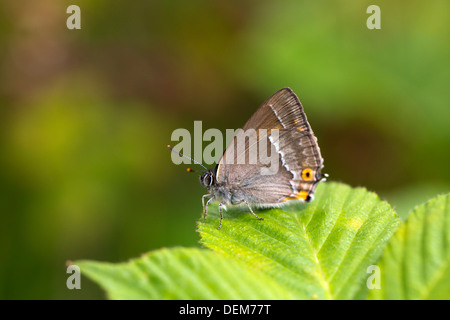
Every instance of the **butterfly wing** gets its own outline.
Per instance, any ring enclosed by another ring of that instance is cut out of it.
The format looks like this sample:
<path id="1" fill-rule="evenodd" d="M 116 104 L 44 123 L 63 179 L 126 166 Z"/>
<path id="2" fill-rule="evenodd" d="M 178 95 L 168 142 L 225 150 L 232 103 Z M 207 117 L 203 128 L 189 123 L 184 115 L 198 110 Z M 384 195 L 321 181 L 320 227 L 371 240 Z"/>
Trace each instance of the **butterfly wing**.
<path id="1" fill-rule="evenodd" d="M 226 182 L 231 187 L 236 187 L 235 202 L 244 201 L 259 204 L 275 204 L 285 201 L 296 199 L 309 201 L 312 197 L 316 186 L 323 178 L 321 171 L 324 163 L 315 137 L 308 122 L 302 106 L 296 95 L 288 87 L 278 91 L 262 104 L 259 108 L 236 135 L 225 151 L 217 167 L 216 178 L 218 182 Z M 265 146 L 270 152 L 278 157 L 277 170 L 268 175 L 269 164 L 263 164 L 260 160 L 252 163 L 250 157 L 254 156 L 260 146 Z M 254 134 L 253 140 L 245 137 L 249 132 Z M 264 175 L 262 170 L 266 170 Z"/>

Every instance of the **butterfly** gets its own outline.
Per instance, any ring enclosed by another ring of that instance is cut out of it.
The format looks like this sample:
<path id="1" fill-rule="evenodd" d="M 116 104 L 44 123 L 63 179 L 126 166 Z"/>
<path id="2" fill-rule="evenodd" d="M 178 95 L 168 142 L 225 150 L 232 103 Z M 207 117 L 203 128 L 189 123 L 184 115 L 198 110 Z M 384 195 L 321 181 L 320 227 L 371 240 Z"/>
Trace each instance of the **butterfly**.
<path id="1" fill-rule="evenodd" d="M 202 197 L 203 213 L 204 221 L 206 222 L 208 205 L 213 201 L 219 201 L 220 224 L 217 229 L 221 229 L 223 218 L 223 211 L 228 204 L 235 205 L 244 204 L 257 219 L 264 220 L 255 214 L 252 207 L 264 208 L 282 206 L 293 201 L 301 201 L 308 202 L 313 200 L 315 189 L 319 182 L 324 181 L 328 175 L 322 173 L 323 161 L 316 138 L 308 122 L 302 106 L 298 98 L 290 88 L 282 88 L 265 101 L 234 137 L 232 142 L 228 145 L 217 165 L 213 170 L 206 169 L 200 177 L 200 182 L 209 192 Z M 253 163 L 249 162 L 250 157 L 256 152 L 255 141 L 257 146 L 272 150 L 271 154 L 275 156 L 276 165 L 276 171 L 270 172 L 268 164 L 258 160 Z M 246 138 L 248 131 L 254 134 L 253 142 Z"/>

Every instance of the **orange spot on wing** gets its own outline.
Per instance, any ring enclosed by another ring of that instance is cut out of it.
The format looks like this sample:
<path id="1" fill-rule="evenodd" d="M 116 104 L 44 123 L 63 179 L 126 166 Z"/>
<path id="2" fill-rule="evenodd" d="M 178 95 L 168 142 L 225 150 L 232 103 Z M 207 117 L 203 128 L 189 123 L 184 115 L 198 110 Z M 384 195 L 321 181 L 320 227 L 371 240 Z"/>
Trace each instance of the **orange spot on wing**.
<path id="1" fill-rule="evenodd" d="M 303 168 L 301 175 L 303 180 L 308 181 L 313 179 L 313 177 L 314 173 L 312 169 L 308 168 L 304 169 Z"/>
<path id="2" fill-rule="evenodd" d="M 287 197 L 283 199 L 283 202 L 291 200 L 301 200 L 306 201 L 307 198 L 309 194 L 307 191 L 300 191 L 294 196 Z"/>

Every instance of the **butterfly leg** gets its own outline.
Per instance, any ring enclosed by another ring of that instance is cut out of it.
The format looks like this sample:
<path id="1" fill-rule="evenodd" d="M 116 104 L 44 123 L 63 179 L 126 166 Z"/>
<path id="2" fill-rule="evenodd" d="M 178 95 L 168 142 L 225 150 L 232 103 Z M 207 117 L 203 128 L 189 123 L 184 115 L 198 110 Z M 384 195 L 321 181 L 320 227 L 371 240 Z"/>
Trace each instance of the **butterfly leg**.
<path id="1" fill-rule="evenodd" d="M 220 221 L 219 228 L 218 226 L 217 230 L 220 230 L 222 225 L 223 215 L 222 210 L 225 206 L 224 207 L 223 203 L 220 203 L 219 205 Z"/>
<path id="2" fill-rule="evenodd" d="M 211 196 L 210 194 L 206 194 L 202 196 L 202 200 L 203 212 L 204 222 L 206 223 L 207 212 L 207 208 L 209 204 L 212 200 L 214 198 L 210 198 L 207 202 L 205 207 L 205 204 L 204 199 L 208 197 L 212 197 Z"/>
<path id="3" fill-rule="evenodd" d="M 255 214 L 247 201 L 244 201 L 252 214 L 258 219 L 260 220 L 264 220 L 265 219 L 258 216 Z"/>

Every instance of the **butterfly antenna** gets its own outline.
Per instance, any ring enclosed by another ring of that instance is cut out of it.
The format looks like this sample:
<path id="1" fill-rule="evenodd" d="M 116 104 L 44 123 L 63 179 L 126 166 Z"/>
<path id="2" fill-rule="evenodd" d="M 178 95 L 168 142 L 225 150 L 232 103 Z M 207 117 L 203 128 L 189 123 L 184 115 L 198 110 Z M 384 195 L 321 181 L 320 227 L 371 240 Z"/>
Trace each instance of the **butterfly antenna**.
<path id="1" fill-rule="evenodd" d="M 206 167 L 194 159 L 187 156 L 175 150 L 174 150 L 172 146 L 168 145 L 168 148 L 173 152 L 179 155 L 188 159 L 201 166 L 206 170 L 209 170 Z M 189 168 L 186 170 L 189 172 L 198 172 L 198 170 L 193 170 Z"/>

